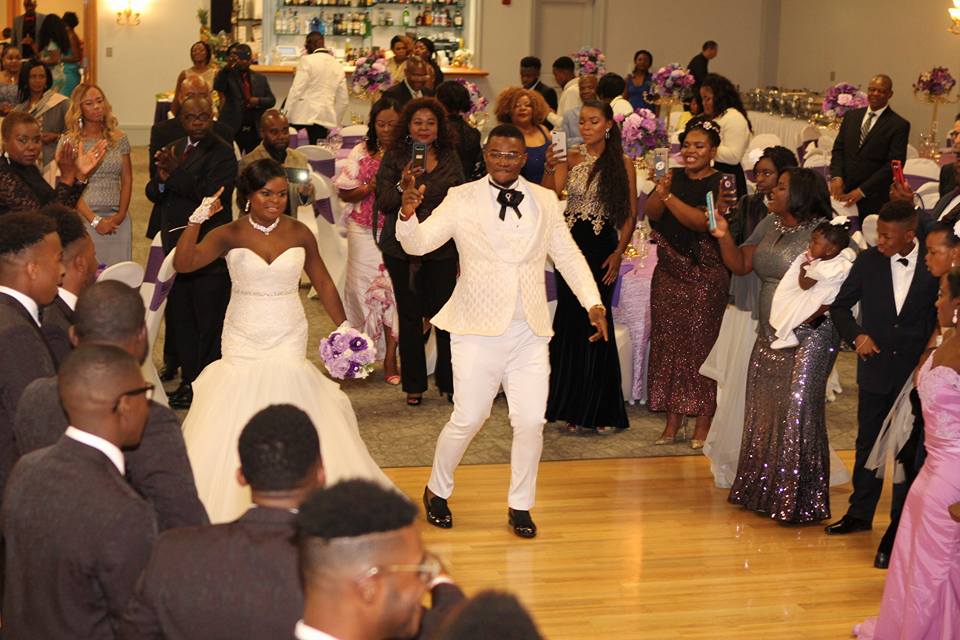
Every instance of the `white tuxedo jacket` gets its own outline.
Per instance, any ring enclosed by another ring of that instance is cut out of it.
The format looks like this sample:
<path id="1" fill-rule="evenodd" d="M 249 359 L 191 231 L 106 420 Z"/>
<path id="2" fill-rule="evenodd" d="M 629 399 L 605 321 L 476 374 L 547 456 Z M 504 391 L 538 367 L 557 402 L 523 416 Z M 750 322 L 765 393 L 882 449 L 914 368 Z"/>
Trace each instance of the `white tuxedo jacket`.
<path id="1" fill-rule="evenodd" d="M 460 275 L 451 298 L 432 319 L 432 324 L 451 333 L 465 335 L 499 336 L 505 332 L 515 316 L 518 290 L 526 321 L 537 336 L 552 336 L 552 328 L 547 303 L 544 272 L 548 254 L 585 309 L 602 303 L 599 292 L 588 265 L 569 232 L 560 203 L 553 192 L 520 178 L 521 183 L 533 194 L 538 216 L 536 227 L 521 255 L 512 254 L 496 225 L 503 224 L 491 206 L 487 176 L 481 179 L 450 189 L 446 197 L 424 222 L 419 222 L 415 214 L 408 221 L 397 220 L 396 235 L 407 254 L 418 255 L 428 253 L 452 238 L 458 248 Z"/>
<path id="2" fill-rule="evenodd" d="M 328 52 L 318 50 L 311 54 L 302 56 L 299 60 L 293 81 L 286 100 L 285 111 L 290 123 L 299 125 L 318 124 L 330 129 L 338 126 L 349 101 L 345 77 L 341 64 Z"/>

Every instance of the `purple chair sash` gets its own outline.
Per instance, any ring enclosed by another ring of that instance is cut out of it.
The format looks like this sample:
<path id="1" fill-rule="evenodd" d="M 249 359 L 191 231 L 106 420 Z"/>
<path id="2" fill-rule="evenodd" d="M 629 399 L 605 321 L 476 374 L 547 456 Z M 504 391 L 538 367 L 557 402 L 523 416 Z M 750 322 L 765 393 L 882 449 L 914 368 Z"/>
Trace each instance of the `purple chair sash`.
<path id="1" fill-rule="evenodd" d="M 342 148 L 347 149 L 351 149 L 364 140 L 365 136 L 343 136 L 342 139 Z"/>
<path id="2" fill-rule="evenodd" d="M 327 159 L 323 160 L 309 160 L 309 162 L 314 171 L 322 175 L 333 178 L 335 174 L 335 159 Z"/>
<path id="3" fill-rule="evenodd" d="M 916 191 L 923 185 L 929 182 L 934 182 L 938 180 L 926 176 L 910 175 L 909 174 L 904 176 L 911 190 Z"/>
<path id="4" fill-rule="evenodd" d="M 168 296 L 176 277 L 175 273 L 169 280 L 156 283 L 152 298 L 149 306 L 150 310 L 154 312 L 158 311 Z"/>
<path id="5" fill-rule="evenodd" d="M 322 199 L 317 199 L 314 204 L 315 217 L 322 217 L 330 223 L 333 224 L 334 220 L 332 205 L 329 198 Z"/>
<path id="6" fill-rule="evenodd" d="M 301 129 L 295 134 L 290 134 L 290 148 L 296 148 L 307 144 L 309 140 L 306 129 Z"/>
<path id="7" fill-rule="evenodd" d="M 158 245 L 151 245 L 148 256 L 143 283 L 156 283 L 159 271 L 165 258 L 162 246 Z"/>

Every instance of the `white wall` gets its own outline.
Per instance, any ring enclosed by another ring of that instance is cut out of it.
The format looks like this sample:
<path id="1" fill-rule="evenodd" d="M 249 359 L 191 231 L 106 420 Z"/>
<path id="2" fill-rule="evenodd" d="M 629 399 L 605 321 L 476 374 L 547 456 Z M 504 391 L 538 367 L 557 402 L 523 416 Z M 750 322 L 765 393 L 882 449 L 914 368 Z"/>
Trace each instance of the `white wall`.
<path id="1" fill-rule="evenodd" d="M 929 129 L 933 107 L 914 99 L 911 86 L 921 72 L 936 66 L 947 66 L 955 77 L 960 77 L 960 36 L 948 33 L 947 1 L 927 0 L 904 3 L 900 0 L 781 0 L 781 11 L 778 78 L 780 85 L 793 88 L 808 88 L 820 91 L 837 81 L 848 81 L 865 88 L 873 74 L 884 73 L 892 77 L 895 93 L 890 106 L 911 122 L 911 142 L 919 141 L 919 133 Z M 959 106 L 952 104 L 940 108 L 940 138 L 951 122 Z"/>
<path id="2" fill-rule="evenodd" d="M 147 144 L 154 113 L 155 95 L 160 92 L 172 91 L 180 71 L 190 65 L 189 46 L 199 38 L 199 23 L 196 16 L 197 8 L 209 8 L 209 0 L 149 0 L 143 12 L 141 24 L 137 26 L 121 26 L 116 23 L 116 13 L 110 9 L 110 0 L 101 0 L 98 4 L 98 80 L 110 101 L 123 129 L 128 133 L 132 144 Z"/>

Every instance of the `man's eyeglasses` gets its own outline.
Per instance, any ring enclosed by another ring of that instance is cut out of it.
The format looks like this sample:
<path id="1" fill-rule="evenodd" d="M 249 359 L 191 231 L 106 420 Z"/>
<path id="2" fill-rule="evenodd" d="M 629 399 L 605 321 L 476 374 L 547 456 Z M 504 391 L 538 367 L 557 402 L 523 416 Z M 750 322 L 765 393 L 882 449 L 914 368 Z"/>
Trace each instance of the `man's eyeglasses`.
<path id="1" fill-rule="evenodd" d="M 494 150 L 489 150 L 485 152 L 492 160 L 506 160 L 512 162 L 522 159 L 523 155 L 516 152 L 502 152 Z"/>
<path id="2" fill-rule="evenodd" d="M 116 412 L 119 408 L 119 404 L 124 397 L 133 397 L 142 394 L 144 394 L 147 401 L 152 400 L 154 393 L 155 385 L 148 383 L 145 386 L 124 392 L 118 397 L 113 406 L 112 412 Z"/>
<path id="3" fill-rule="evenodd" d="M 187 123 L 197 121 L 204 123 L 210 122 L 212 120 L 212 116 L 209 114 L 202 114 L 198 115 L 188 114 L 183 116 L 183 118 Z"/>
<path id="4" fill-rule="evenodd" d="M 362 577 L 367 578 L 377 575 L 389 573 L 411 572 L 416 574 L 418 578 L 424 585 L 428 585 L 443 572 L 443 567 L 441 562 L 438 557 L 428 551 L 424 555 L 422 562 L 418 564 L 394 564 L 371 567 L 365 571 Z"/>

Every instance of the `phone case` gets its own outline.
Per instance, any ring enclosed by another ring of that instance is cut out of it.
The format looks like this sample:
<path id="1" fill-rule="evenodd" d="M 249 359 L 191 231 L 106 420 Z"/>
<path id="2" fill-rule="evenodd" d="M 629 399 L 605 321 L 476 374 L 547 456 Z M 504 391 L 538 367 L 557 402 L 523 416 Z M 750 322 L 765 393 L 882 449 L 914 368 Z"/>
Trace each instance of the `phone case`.
<path id="1" fill-rule="evenodd" d="M 716 211 L 713 193 L 709 191 L 706 195 L 706 211 L 708 218 L 708 227 L 711 232 L 717 228 L 716 217 Z"/>

